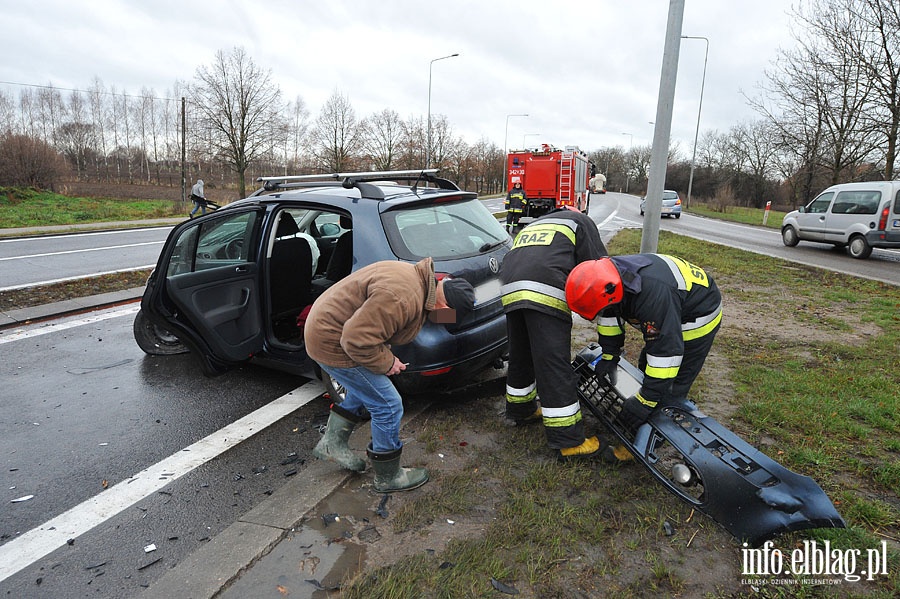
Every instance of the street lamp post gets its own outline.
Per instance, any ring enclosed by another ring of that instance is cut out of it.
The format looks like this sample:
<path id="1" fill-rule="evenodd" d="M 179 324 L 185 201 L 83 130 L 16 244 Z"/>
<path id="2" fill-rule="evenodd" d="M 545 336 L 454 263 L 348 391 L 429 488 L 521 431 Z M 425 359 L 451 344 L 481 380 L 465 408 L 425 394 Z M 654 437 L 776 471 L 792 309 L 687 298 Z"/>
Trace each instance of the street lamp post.
<path id="1" fill-rule="evenodd" d="M 699 104 L 698 107 L 698 114 L 696 126 L 691 165 L 690 170 L 689 183 L 685 208 L 689 207 L 691 203 L 692 186 L 695 167 L 696 154 L 702 106 L 702 102 L 705 83 L 705 76 L 707 64 L 709 43 L 708 38 L 700 36 L 689 36 L 681 35 L 682 39 L 697 39 L 705 41 L 705 54 Z"/>
<path id="2" fill-rule="evenodd" d="M 524 150 L 527 146 L 526 145 L 526 141 L 527 137 L 532 136 L 539 136 L 542 134 L 540 133 L 527 133 L 523 135 L 523 143 L 522 145 Z"/>
<path id="3" fill-rule="evenodd" d="M 427 133 L 426 150 L 425 169 L 430 168 L 431 133 L 431 95 L 432 73 L 432 67 L 434 62 L 453 57 L 459 56 L 458 52 L 453 54 L 433 59 L 432 59 L 429 64 L 428 102 L 427 123 Z"/>
<path id="4" fill-rule="evenodd" d="M 625 193 L 628 193 L 629 183 L 630 178 L 629 173 L 627 162 L 625 166 L 626 182 Z M 628 135 L 630 138 L 629 150 L 629 154 L 631 153 L 633 146 L 633 134 L 623 132 L 622 135 Z"/>
<path id="5" fill-rule="evenodd" d="M 505 161 L 508 154 L 508 129 L 509 119 L 512 117 L 527 117 L 529 116 L 526 112 L 521 114 L 510 114 L 506 115 L 506 122 L 504 142 L 504 159 Z M 504 173 L 503 189 L 504 193 L 507 189 L 507 185 L 508 173 Z M 503 168 L 506 170 L 506 167 Z"/>

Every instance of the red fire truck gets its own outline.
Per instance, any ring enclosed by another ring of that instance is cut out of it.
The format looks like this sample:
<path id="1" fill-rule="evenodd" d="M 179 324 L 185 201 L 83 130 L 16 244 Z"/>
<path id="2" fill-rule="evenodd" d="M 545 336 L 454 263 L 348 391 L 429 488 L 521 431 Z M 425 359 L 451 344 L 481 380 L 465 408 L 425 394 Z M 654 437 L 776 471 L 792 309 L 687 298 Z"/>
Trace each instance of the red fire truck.
<path id="1" fill-rule="evenodd" d="M 526 196 L 527 204 L 522 215 L 525 219 L 522 224 L 529 220 L 540 216 L 555 208 L 571 206 L 587 214 L 589 202 L 589 189 L 588 182 L 591 177 L 590 162 L 586 154 L 574 146 L 568 146 L 563 150 L 542 143 L 541 149 L 531 150 L 514 150 L 508 154 L 507 177 L 508 189 L 513 189 L 515 182 L 521 182 Z"/>

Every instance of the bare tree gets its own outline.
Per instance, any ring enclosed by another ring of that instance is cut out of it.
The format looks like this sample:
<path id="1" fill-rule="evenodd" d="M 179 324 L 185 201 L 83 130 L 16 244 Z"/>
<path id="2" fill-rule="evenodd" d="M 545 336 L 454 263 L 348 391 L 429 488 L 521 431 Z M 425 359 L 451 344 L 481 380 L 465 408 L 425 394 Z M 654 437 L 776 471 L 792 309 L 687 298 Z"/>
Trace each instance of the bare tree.
<path id="1" fill-rule="evenodd" d="M 319 168 L 326 172 L 340 172 L 352 169 L 357 160 L 361 144 L 363 129 L 357 119 L 348 98 L 335 91 L 325 104 L 316 120 L 311 136 Z"/>
<path id="2" fill-rule="evenodd" d="M 371 115 L 366 121 L 366 134 L 362 146 L 374 170 L 393 170 L 397 159 L 400 153 L 401 143 L 403 136 L 403 123 L 397 112 L 391 109 L 385 109 L 381 112 Z"/>
<path id="3" fill-rule="evenodd" d="M 860 22 L 860 45 L 861 61 L 866 74 L 871 82 L 873 94 L 871 100 L 874 105 L 873 125 L 884 137 L 886 146 L 883 176 L 885 180 L 893 180 L 898 150 L 898 136 L 900 136 L 900 5 L 894 0 L 844 0 L 848 11 L 857 11 Z"/>
<path id="4" fill-rule="evenodd" d="M 219 50 L 212 65 L 199 67 L 196 74 L 196 83 L 189 87 L 193 102 L 210 131 L 210 142 L 218 154 L 237 174 L 240 197 L 246 197 L 245 174 L 251 163 L 261 155 L 271 151 L 277 139 L 278 129 L 281 123 L 282 106 L 280 89 L 270 81 L 270 73 L 260 70 L 242 48 L 236 47 L 228 54 Z"/>

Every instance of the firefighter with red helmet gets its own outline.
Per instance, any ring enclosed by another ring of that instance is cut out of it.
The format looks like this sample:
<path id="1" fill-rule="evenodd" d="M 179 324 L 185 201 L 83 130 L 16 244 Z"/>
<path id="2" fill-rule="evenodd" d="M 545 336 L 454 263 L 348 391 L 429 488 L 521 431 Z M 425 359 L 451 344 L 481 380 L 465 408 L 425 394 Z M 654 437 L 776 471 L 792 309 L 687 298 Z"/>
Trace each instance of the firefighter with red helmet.
<path id="1" fill-rule="evenodd" d="M 521 182 L 520 178 L 514 176 L 513 181 L 514 187 L 510 189 L 504 202 L 504 206 L 507 211 L 506 224 L 508 230 L 510 234 L 514 234 L 520 219 L 523 214 L 527 204 L 526 195 Z"/>
<path id="2" fill-rule="evenodd" d="M 610 257 L 583 263 L 573 269 L 566 282 L 566 298 L 571 310 L 590 321 L 598 317 L 598 340 L 603 352 L 602 359 L 594 368 L 599 375 L 614 372 L 624 344 L 626 322 L 641 330 L 644 342 L 638 365 L 644 375 L 642 386 L 638 393 L 624 401 L 619 420 L 633 432 L 648 419 L 653 410 L 675 400 L 685 399 L 710 350 L 722 318 L 721 295 L 715 283 L 703 269 L 677 257 L 661 254 L 636 254 Z"/>
<path id="3" fill-rule="evenodd" d="M 521 230 L 515 238 L 512 249 L 504 258 L 500 272 L 502 301 L 507 318 L 509 353 L 506 393 L 506 416 L 518 423 L 542 421 L 549 447 L 558 450 L 562 459 L 592 455 L 600 450 L 598 437 L 585 438 L 577 388 L 578 377 L 571 366 L 571 340 L 572 318 L 565 296 L 566 277 L 577 264 L 606 256 L 607 252 L 595 223 L 590 217 L 576 210 L 564 208 L 552 211 L 536 219 Z"/>

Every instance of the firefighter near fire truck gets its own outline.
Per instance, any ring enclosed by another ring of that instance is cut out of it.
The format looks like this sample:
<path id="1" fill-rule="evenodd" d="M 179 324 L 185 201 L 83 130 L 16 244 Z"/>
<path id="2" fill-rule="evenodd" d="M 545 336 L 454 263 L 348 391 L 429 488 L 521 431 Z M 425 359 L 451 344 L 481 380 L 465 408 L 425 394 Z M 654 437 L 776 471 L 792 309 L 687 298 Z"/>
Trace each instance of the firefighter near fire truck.
<path id="1" fill-rule="evenodd" d="M 568 273 L 579 263 L 595 260 L 608 254 L 597 227 L 590 217 L 574 209 L 564 207 L 539 217 L 519 232 L 510 251 L 505 255 L 500 271 L 502 304 L 507 317 L 509 356 L 506 386 L 506 417 L 518 425 L 542 421 L 549 448 L 557 451 L 560 459 L 587 457 L 600 452 L 600 443 L 596 435 L 586 439 L 577 391 L 578 377 L 571 365 L 571 343 L 572 315 L 565 298 L 565 284 Z"/>
<path id="2" fill-rule="evenodd" d="M 540 149 L 530 150 L 512 150 L 507 157 L 507 189 L 514 190 L 518 181 L 525 196 L 521 213 L 514 217 L 517 224 L 524 226 L 535 219 L 557 208 L 569 207 L 584 213 L 588 213 L 590 193 L 588 183 L 592 175 L 590 162 L 586 154 L 575 146 L 567 146 L 564 150 L 543 143 Z M 509 211 L 506 219 L 509 224 Z"/>
<path id="3" fill-rule="evenodd" d="M 518 229 L 520 219 L 526 205 L 526 199 L 520 178 L 514 177 L 512 181 L 513 186 L 508 193 L 504 203 L 504 207 L 507 211 L 506 220 L 506 225 L 510 235 L 514 236 Z"/>
<path id="4" fill-rule="evenodd" d="M 640 391 L 625 400 L 619 420 L 633 432 L 650 417 L 654 410 L 686 400 L 691 387 L 699 373 L 711 348 L 722 319 L 722 299 L 717 286 L 702 268 L 674 256 L 650 253 L 617 256 L 584 262 L 572 269 L 565 286 L 567 302 L 572 310 L 587 320 L 598 319 L 598 341 L 602 349 L 601 358 L 592 366 L 599 376 L 615 373 L 625 341 L 625 323 L 641 330 L 644 344 L 637 365 L 644 375 Z"/>

